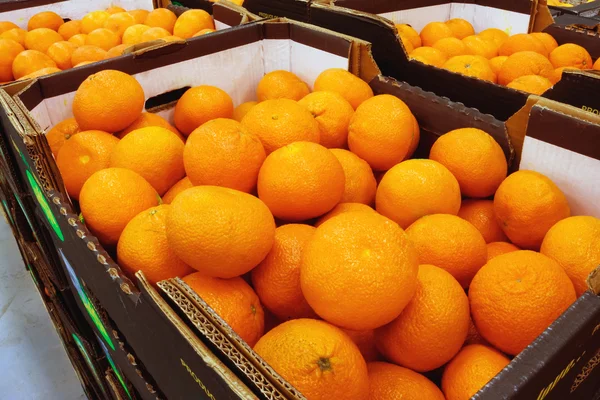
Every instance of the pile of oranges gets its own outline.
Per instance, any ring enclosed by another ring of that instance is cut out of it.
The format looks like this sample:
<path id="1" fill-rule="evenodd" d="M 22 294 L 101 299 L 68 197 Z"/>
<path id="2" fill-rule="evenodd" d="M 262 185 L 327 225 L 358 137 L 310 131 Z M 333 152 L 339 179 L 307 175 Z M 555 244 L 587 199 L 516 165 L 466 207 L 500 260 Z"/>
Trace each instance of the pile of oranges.
<path id="1" fill-rule="evenodd" d="M 165 41 L 177 41 L 213 32 L 215 27 L 212 17 L 203 10 L 188 10 L 178 17 L 171 11 L 165 8 L 160 8 L 150 11 L 140 9 L 128 11 L 119 7 L 111 7 L 106 10 L 87 13 L 81 20 L 71 20 L 66 22 L 57 13 L 50 11 L 41 12 L 31 17 L 25 30 L 8 21 L 0 21 L 0 84 L 15 80 L 34 78 L 122 55 L 127 48 L 137 44 L 161 39 Z"/>
<path id="2" fill-rule="evenodd" d="M 586 49 L 576 44 L 569 43 L 558 46 L 556 40 L 548 33 L 517 34 L 510 36 L 504 31 L 494 28 L 486 29 L 476 34 L 472 25 L 464 19 L 457 18 L 442 22 L 430 22 L 418 33 L 410 25 L 402 24 L 395 25 L 399 36 L 410 58 L 420 62 L 457 73 L 496 83 L 518 90 L 540 95 L 561 79 L 564 69 L 581 70 L 591 69 L 600 70 L 600 59 L 594 62 Z"/>
<path id="3" fill-rule="evenodd" d="M 110 251 L 116 249 L 118 263 L 128 275 L 142 270 L 152 283 L 180 275 L 258 354 L 309 399 L 468 399 L 498 373 L 586 290 L 586 277 L 600 262 L 600 219 L 572 215 L 564 194 L 548 177 L 526 169 L 507 175 L 507 159 L 497 142 L 483 130 L 466 127 L 446 133 L 435 141 L 428 159 L 410 159 L 419 143 L 420 131 L 416 118 L 402 99 L 386 94 L 374 95 L 368 84 L 343 69 L 324 70 L 313 84 L 314 89 L 288 71 L 270 71 L 258 84 L 255 101 L 235 106 L 229 95 L 214 85 L 189 88 L 175 106 L 172 123 L 144 110 L 144 91 L 134 77 L 111 69 L 89 76 L 77 90 L 73 103 L 73 118 L 61 122 L 46 134 L 70 197 L 78 202 L 86 225 Z"/>

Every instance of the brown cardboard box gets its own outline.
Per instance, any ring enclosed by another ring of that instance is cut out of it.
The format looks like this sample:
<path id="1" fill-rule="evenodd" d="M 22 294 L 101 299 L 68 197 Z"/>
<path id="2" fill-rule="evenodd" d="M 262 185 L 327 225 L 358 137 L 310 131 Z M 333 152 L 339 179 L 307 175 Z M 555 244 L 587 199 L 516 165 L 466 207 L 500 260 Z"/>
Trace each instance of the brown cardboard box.
<path id="1" fill-rule="evenodd" d="M 263 17 L 280 16 L 306 22 L 365 40 L 372 43 L 374 57 L 383 74 L 477 109 L 505 121 L 525 105 L 528 94 L 491 83 L 453 73 L 409 59 L 397 36 L 393 23 L 409 23 L 419 32 L 428 22 L 446 20 L 452 18 L 464 18 L 473 24 L 476 32 L 492 27 L 502 29 L 512 34 L 540 30 L 549 23 L 547 18 L 552 18 L 547 8 L 536 1 L 518 0 L 500 2 L 492 0 L 480 1 L 448 2 L 441 0 L 429 0 L 425 2 L 379 0 L 375 1 L 361 0 L 310 1 L 302 0 L 246 0 L 243 5 L 250 11 Z M 584 98 L 589 107 L 597 109 L 600 105 L 596 95 L 600 84 L 591 77 L 592 85 L 579 89 L 580 93 L 586 91 Z M 566 87 L 571 90 L 569 82 L 560 82 L 554 87 Z M 552 97 L 557 101 L 566 102 L 570 99 Z M 183 5 L 189 0 L 181 0 Z"/>
<path id="2" fill-rule="evenodd" d="M 20 175 L 31 176 L 29 191 L 34 194 L 38 219 L 52 234 L 50 239 L 70 280 L 79 294 L 82 308 L 92 320 L 103 320 L 100 311 L 94 311 L 92 297 L 96 299 L 124 340 L 147 369 L 160 391 L 168 398 L 286 398 L 241 355 L 235 356 L 234 349 L 195 336 L 181 319 L 143 278 L 136 284 L 122 274 L 118 266 L 78 219 L 77 210 L 69 201 L 43 133 L 70 112 L 68 105 L 80 83 L 89 75 L 106 68 L 118 69 L 134 75 L 145 89 L 147 98 L 155 103 L 165 94 L 184 87 L 205 83 L 217 84 L 230 93 L 237 104 L 254 97 L 254 86 L 266 71 L 279 68 L 292 69 L 309 82 L 325 67 L 338 67 L 359 71 L 361 61 L 368 53 L 368 45 L 353 39 L 287 21 L 274 21 L 267 23 L 252 23 L 181 43 L 174 43 L 50 76 L 32 82 L 27 88 L 8 86 L 0 95 L 11 108 L 14 118 L 3 115 L 3 128 L 17 160 Z M 155 104 L 153 110 L 171 119 L 173 104 Z M 375 75 L 379 72 L 371 63 L 370 75 Z M 224 16 L 240 16 L 234 10 Z M 146 394 L 132 381 L 141 396 Z M 189 73 L 201 68 L 202 73 Z M 227 23 L 238 24 L 234 19 Z"/>

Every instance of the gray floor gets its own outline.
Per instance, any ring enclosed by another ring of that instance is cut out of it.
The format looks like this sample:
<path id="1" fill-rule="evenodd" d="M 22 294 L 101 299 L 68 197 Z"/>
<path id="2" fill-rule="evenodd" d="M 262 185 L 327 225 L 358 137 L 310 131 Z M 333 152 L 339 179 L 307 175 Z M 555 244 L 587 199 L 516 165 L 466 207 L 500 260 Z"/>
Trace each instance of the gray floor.
<path id="1" fill-rule="evenodd" d="M 49 400 L 77 400 L 86 398 L 79 382 L 31 278 L 25 268 L 11 231 L 0 212 L 0 400 L 40 399 Z"/>

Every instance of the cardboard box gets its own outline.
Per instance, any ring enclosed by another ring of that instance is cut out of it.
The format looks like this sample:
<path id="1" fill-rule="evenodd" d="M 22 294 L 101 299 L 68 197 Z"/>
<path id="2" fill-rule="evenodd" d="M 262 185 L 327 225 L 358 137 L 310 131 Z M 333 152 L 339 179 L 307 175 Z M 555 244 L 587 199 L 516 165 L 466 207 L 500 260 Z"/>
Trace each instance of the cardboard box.
<path id="1" fill-rule="evenodd" d="M 515 154 L 534 168 L 541 164 L 529 142 L 531 137 L 545 143 L 556 143 L 545 135 L 555 127 L 560 127 L 554 134 L 578 135 L 589 128 L 585 138 L 595 140 L 600 130 L 600 121 L 596 116 L 551 101 L 531 97 L 523 109 L 505 122 L 476 110 L 390 78 L 377 77 L 378 69 L 370 58 L 368 43 L 301 24 L 283 21 L 253 23 L 190 41 L 185 45 L 173 44 L 74 71 L 39 79 L 7 101 L 18 118 L 19 126 L 5 126 L 9 139 L 22 140 L 19 128 L 33 143 L 19 159 L 19 169 L 29 169 L 39 175 L 43 196 L 63 238 L 56 233 L 51 237 L 63 259 L 64 266 L 100 304 L 167 398 L 218 398 L 303 399 L 302 395 L 273 371 L 196 295 L 181 280 L 173 279 L 158 283 L 164 298 L 138 272 L 136 284 L 122 274 L 118 266 L 77 218 L 77 212 L 65 194 L 43 134 L 45 128 L 70 115 L 69 104 L 78 85 L 86 76 L 103 68 L 119 69 L 134 75 L 145 88 L 147 99 L 184 87 L 205 83 L 219 86 L 230 93 L 236 105 L 253 98 L 256 85 L 265 72 L 277 69 L 289 69 L 310 84 L 323 69 L 334 67 L 348 68 L 370 82 L 375 92 L 395 94 L 406 102 L 420 123 L 423 137 L 418 151 L 425 156 L 434 139 L 454 128 L 471 126 L 486 130 L 501 144 L 509 162 Z M 597 390 L 599 369 L 592 369 L 599 349 L 600 304 L 598 274 L 589 280 L 593 289 L 582 297 L 523 353 L 479 394 L 480 398 L 530 398 L 531 392 L 549 399 L 564 399 L 578 374 L 578 384 L 570 398 L 586 398 Z M 162 116 L 171 119 L 173 102 L 157 108 Z M 576 190 L 568 194 L 571 200 L 587 194 Z M 555 180 L 562 171 L 557 168 L 547 173 Z M 544 125 L 548 114 L 555 118 L 550 126 Z M 566 155 L 583 150 L 577 149 L 559 150 Z M 574 361 L 565 365 L 561 362 L 564 357 Z M 481 397 L 487 392 L 495 392 L 494 397 Z M 578 163 L 581 157 L 573 157 L 572 164 Z"/>
<path id="2" fill-rule="evenodd" d="M 136 285 L 121 272 L 118 266 L 79 220 L 76 209 L 69 201 L 44 136 L 47 129 L 70 113 L 69 106 L 77 87 L 88 75 L 107 68 L 119 69 L 134 75 L 145 88 L 147 99 L 162 99 L 161 95 L 180 88 L 205 83 L 218 85 L 231 94 L 236 104 L 253 98 L 256 84 L 266 71 L 284 68 L 294 71 L 307 81 L 312 81 L 325 67 L 338 67 L 358 71 L 362 60 L 368 55 L 368 45 L 356 40 L 295 23 L 282 21 L 266 23 L 252 23 L 191 40 L 186 43 L 174 43 L 39 79 L 11 96 L 0 90 L 0 95 L 12 109 L 15 118 L 4 118 L 6 139 L 15 151 L 20 175 L 32 176 L 30 192 L 37 193 L 36 208 L 40 210 L 40 221 L 52 232 L 51 239 L 61 260 L 62 270 L 67 271 L 73 285 L 81 287 L 82 309 L 91 314 L 89 318 L 98 320 L 86 298 L 96 298 L 122 337 L 148 371 L 165 397 L 174 399 L 195 397 L 228 399 L 247 398 L 285 398 L 278 389 L 268 386 L 268 380 L 231 347 L 198 339 L 154 289 L 141 278 Z M 161 104 L 152 109 L 170 119 L 174 104 Z M 380 72 L 371 64 L 371 77 Z M 12 85 L 5 90 L 16 90 Z"/>
<path id="3" fill-rule="evenodd" d="M 408 23 L 419 31 L 429 22 L 461 17 L 472 23 L 476 32 L 492 27 L 503 29 L 513 34 L 538 30 L 538 18 L 542 11 L 537 1 L 519 0 L 504 2 L 490 0 L 475 2 L 447 2 L 439 0 L 430 0 L 426 2 L 349 0 L 323 1 L 289 0 L 245 0 L 244 7 L 261 17 L 278 16 L 290 18 L 339 32 L 371 42 L 373 47 L 373 55 L 383 74 L 477 109 L 504 122 L 525 105 L 528 94 L 499 85 L 453 73 L 409 59 L 397 35 L 394 23 Z M 600 80 L 586 92 L 586 101 L 593 109 L 600 105 L 596 94 L 600 86 Z M 546 6 L 542 8 L 547 13 L 546 20 L 552 16 Z M 189 0 L 181 0 L 182 4 L 187 5 Z M 565 86 L 564 81 L 554 86 Z M 541 21 L 544 27 L 550 23 Z"/>

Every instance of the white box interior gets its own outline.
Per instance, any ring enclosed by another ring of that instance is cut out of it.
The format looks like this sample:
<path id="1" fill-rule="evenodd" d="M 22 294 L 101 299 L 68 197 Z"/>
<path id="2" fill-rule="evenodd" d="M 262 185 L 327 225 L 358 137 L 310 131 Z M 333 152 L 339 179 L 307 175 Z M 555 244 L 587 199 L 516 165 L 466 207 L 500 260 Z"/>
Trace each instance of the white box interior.
<path id="1" fill-rule="evenodd" d="M 235 106 L 247 101 L 255 100 L 255 91 L 259 81 L 267 72 L 282 69 L 295 73 L 312 88 L 315 79 L 324 70 L 330 68 L 342 68 L 348 70 L 350 65 L 348 58 L 317 49 L 289 39 L 265 39 L 245 45 L 143 72 L 133 75 L 144 88 L 146 99 L 188 86 L 210 85 L 219 87 L 228 93 L 233 100 Z M 46 131 L 59 122 L 72 116 L 72 103 L 75 92 L 68 93 L 45 99 L 30 112 L 42 130 Z M 173 106 L 158 113 L 172 123 Z"/>
<path id="2" fill-rule="evenodd" d="M 600 218 L 600 202 L 589 200 L 600 198 L 600 161 L 595 159 L 537 139 L 526 136 L 524 142 L 519 169 L 535 170 L 547 176 L 563 191 L 570 205 L 572 215 L 589 215 Z M 574 177 L 585 177 L 585 179 L 574 179 Z"/>
<path id="3" fill-rule="evenodd" d="M 79 20 L 88 13 L 95 10 L 103 10 L 112 6 L 118 6 L 128 10 L 140 9 L 153 10 L 153 0 L 75 0 L 73 1 L 63 1 L 39 6 L 8 11 L 0 14 L 0 21 L 9 21 L 14 23 L 23 29 L 27 29 L 27 23 L 32 16 L 40 12 L 47 11 L 52 11 L 58 14 L 64 19 Z"/>
<path id="4" fill-rule="evenodd" d="M 410 24 L 418 33 L 422 30 L 424 26 L 431 22 L 443 22 L 455 18 L 461 18 L 466 20 L 472 24 L 476 34 L 487 28 L 497 28 L 502 30 L 511 35 L 519 33 L 527 33 L 529 27 L 530 15 L 475 4 L 454 3 L 445 4 L 397 11 L 379 14 L 379 15 L 392 21 L 396 24 Z"/>

